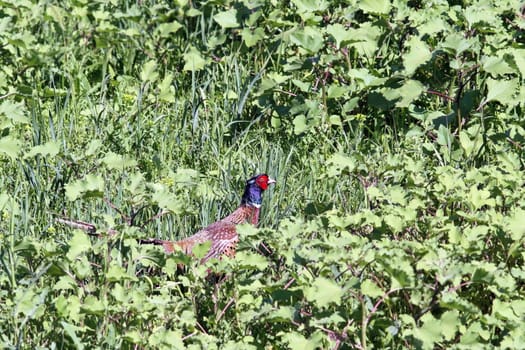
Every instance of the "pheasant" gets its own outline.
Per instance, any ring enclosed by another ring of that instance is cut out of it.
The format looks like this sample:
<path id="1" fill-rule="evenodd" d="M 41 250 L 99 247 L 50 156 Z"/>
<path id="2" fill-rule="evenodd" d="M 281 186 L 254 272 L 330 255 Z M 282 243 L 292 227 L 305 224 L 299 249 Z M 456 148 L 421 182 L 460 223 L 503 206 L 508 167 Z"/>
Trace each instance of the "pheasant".
<path id="1" fill-rule="evenodd" d="M 266 174 L 259 174 L 247 180 L 244 192 L 239 207 L 229 215 L 219 221 L 213 223 L 191 236 L 176 242 L 156 240 L 156 244 L 161 243 L 166 253 L 172 253 L 179 247 L 186 254 L 191 254 L 194 246 L 210 241 L 211 245 L 206 255 L 201 260 L 202 264 L 210 259 L 224 255 L 230 257 L 234 257 L 238 238 L 236 226 L 243 223 L 250 223 L 255 226 L 258 224 L 260 210 L 262 202 L 262 194 L 270 185 L 277 182 Z"/>
<path id="2" fill-rule="evenodd" d="M 266 174 L 259 174 L 247 180 L 240 206 L 232 213 L 221 220 L 213 223 L 189 237 L 175 242 L 157 239 L 138 239 L 139 243 L 144 244 L 149 244 L 162 245 L 166 253 L 173 253 L 178 247 L 186 254 L 190 255 L 195 246 L 210 241 L 211 245 L 206 255 L 201 260 L 201 264 L 212 258 L 223 256 L 234 257 L 238 237 L 236 226 L 243 223 L 250 223 L 256 226 L 259 220 L 259 215 L 262 202 L 262 193 L 267 190 L 269 185 L 277 182 Z M 94 236 L 100 236 L 96 228 L 93 224 L 62 218 L 57 218 L 56 221 L 74 228 L 80 229 Z M 118 232 L 110 228 L 107 232 L 110 236 Z"/>

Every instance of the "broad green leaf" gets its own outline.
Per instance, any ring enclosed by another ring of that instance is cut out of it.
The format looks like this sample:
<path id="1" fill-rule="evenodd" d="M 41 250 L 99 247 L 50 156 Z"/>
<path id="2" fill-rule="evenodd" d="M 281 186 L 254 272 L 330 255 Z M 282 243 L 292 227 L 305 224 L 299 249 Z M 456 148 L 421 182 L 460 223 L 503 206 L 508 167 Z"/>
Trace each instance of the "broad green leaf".
<path id="1" fill-rule="evenodd" d="M 322 348 L 321 336 L 319 338 L 319 333 L 312 335 L 307 338 L 302 334 L 296 331 L 289 332 L 281 332 L 282 339 L 284 343 L 288 344 L 288 348 L 292 350 L 313 350 Z"/>
<path id="2" fill-rule="evenodd" d="M 337 24 L 332 24 L 328 25 L 326 29 L 326 33 L 330 35 L 334 38 L 336 43 L 336 47 L 339 49 L 343 43 L 351 41 L 357 41 L 360 39 L 353 37 L 353 36 L 351 31 L 350 31 L 341 24 L 339 23 L 335 23 Z"/>
<path id="3" fill-rule="evenodd" d="M 443 313 L 440 318 L 440 324 L 442 332 L 442 336 L 443 336 L 445 340 L 452 340 L 456 335 L 463 323 L 460 317 L 458 310 L 450 310 L 452 311 L 447 311 Z"/>
<path id="4" fill-rule="evenodd" d="M 368 21 L 361 24 L 359 28 L 355 29 L 349 29 L 351 32 L 353 37 L 358 41 L 350 43 L 349 46 L 357 48 L 356 49 L 360 56 L 361 55 L 368 57 L 373 57 L 378 49 L 378 42 L 379 38 L 382 33 L 382 30 L 371 22 Z"/>
<path id="5" fill-rule="evenodd" d="M 492 198 L 489 190 L 483 189 L 479 189 L 477 185 L 473 185 L 470 189 L 468 196 L 469 202 L 472 206 L 475 211 L 486 205 L 489 206 L 494 206 L 496 201 Z"/>
<path id="6" fill-rule="evenodd" d="M 392 231 L 392 232 L 396 233 L 400 233 L 402 230 L 404 226 L 404 222 L 402 218 L 400 216 L 391 214 L 388 214 L 384 216 L 384 220 L 385 222 Z"/>
<path id="7" fill-rule="evenodd" d="M 182 26 L 179 22 L 175 21 L 168 23 L 162 23 L 158 26 L 157 31 L 161 37 L 165 37 L 168 38 L 170 37 L 179 30 Z"/>
<path id="8" fill-rule="evenodd" d="M 68 200 L 73 201 L 77 199 L 83 195 L 90 197 L 92 196 L 97 197 L 102 197 L 104 189 L 104 181 L 102 177 L 91 174 L 89 174 L 83 179 L 74 181 L 65 185 L 66 196 Z"/>
<path id="9" fill-rule="evenodd" d="M 25 159 L 39 155 L 46 157 L 51 156 L 49 157 L 53 157 L 55 156 L 59 153 L 60 149 L 59 142 L 49 141 L 48 142 L 42 145 L 38 145 L 31 148 L 24 156 Z"/>
<path id="10" fill-rule="evenodd" d="M 81 310 L 88 314 L 95 315 L 103 315 L 106 309 L 103 303 L 96 296 L 92 295 L 88 295 L 84 300 L 81 306 Z"/>
<path id="11" fill-rule="evenodd" d="M 515 241 L 521 241 L 525 235 L 525 210 L 521 209 L 515 209 L 515 211 L 510 218 L 508 222 L 508 227 L 510 232 L 511 238 Z"/>
<path id="12" fill-rule="evenodd" d="M 496 80 L 489 77 L 486 82 L 488 91 L 485 102 L 497 101 L 505 105 L 507 104 L 513 106 L 521 102 L 513 99 L 519 85 L 519 81 L 517 78 L 508 80 L 502 79 Z"/>
<path id="13" fill-rule="evenodd" d="M 359 3 L 359 8 L 365 12 L 367 13 L 382 14 L 387 14 L 390 10 L 391 6 L 391 2 L 388 0 L 361 0 Z"/>
<path id="14" fill-rule="evenodd" d="M 20 151 L 21 146 L 20 145 L 21 141 L 11 136 L 7 136 L 5 137 L 0 138 L 0 153 L 3 153 L 12 159 L 16 159 L 17 158 Z"/>
<path id="15" fill-rule="evenodd" d="M 522 79 L 525 78 L 525 49 L 511 48 L 509 51 L 513 58 L 517 68 L 519 71 L 521 75 Z"/>
<path id="16" fill-rule="evenodd" d="M 301 114 L 301 115 L 296 116 L 293 121 L 294 129 L 294 133 L 297 135 L 301 134 L 308 130 L 310 128 L 309 127 L 306 120 L 306 116 L 305 116 Z"/>
<path id="17" fill-rule="evenodd" d="M 304 294 L 307 300 L 315 304 L 319 307 L 323 308 L 333 303 L 339 305 L 343 292 L 342 288 L 338 284 L 332 280 L 328 279 L 324 277 L 317 277 L 311 285 L 304 288 Z"/>
<path id="18" fill-rule="evenodd" d="M 167 74 L 161 82 L 158 87 L 159 89 L 159 96 L 158 94 L 159 99 L 166 102 L 173 103 L 176 101 L 175 98 L 175 90 L 172 84 L 173 84 L 173 78 L 174 78 L 172 74 Z"/>
<path id="19" fill-rule="evenodd" d="M 414 74 L 418 67 L 424 64 L 430 60 L 432 56 L 431 52 L 428 46 L 422 41 L 417 37 L 413 36 L 407 43 L 407 46 L 410 47 L 409 52 L 403 55 L 403 63 L 405 70 L 405 74 L 410 77 Z"/>
<path id="20" fill-rule="evenodd" d="M 415 338 L 421 341 L 421 349 L 433 349 L 435 344 L 441 341 L 443 337 L 441 330 L 441 326 L 440 321 L 434 318 L 431 313 L 426 313 L 421 319 L 420 321 L 423 325 L 420 327 L 415 329 L 413 333 Z"/>
<path id="21" fill-rule="evenodd" d="M 291 2 L 296 6 L 299 13 L 320 12 L 324 10 L 328 7 L 328 2 L 321 0 L 292 0 Z"/>
<path id="22" fill-rule="evenodd" d="M 341 86 L 333 84 L 331 84 L 328 89 L 327 94 L 327 98 L 330 99 L 334 99 L 342 97 L 350 91 L 350 88 L 347 86 Z"/>
<path id="23" fill-rule="evenodd" d="M 409 107 L 412 102 L 418 98 L 425 89 L 423 84 L 419 80 L 408 79 L 398 90 L 401 97 L 396 103 L 396 107 L 403 108 Z"/>
<path id="24" fill-rule="evenodd" d="M 465 51 L 469 50 L 479 44 L 478 39 L 474 38 L 466 38 L 462 35 L 458 33 L 452 33 L 447 36 L 444 42 L 441 43 L 442 47 L 452 50 L 455 55 L 458 56 Z"/>
<path id="25" fill-rule="evenodd" d="M 199 244 L 195 245 L 192 250 L 193 255 L 198 259 L 200 259 L 204 258 L 209 251 L 212 244 L 212 242 L 210 241 L 206 241 L 206 242 Z"/>
<path id="26" fill-rule="evenodd" d="M 91 242 L 87 234 L 83 232 L 78 230 L 74 230 L 74 234 L 69 243 L 69 249 L 66 257 L 71 261 L 75 260 L 80 254 L 90 251 L 92 247 Z"/>
<path id="27" fill-rule="evenodd" d="M 127 156 L 116 154 L 112 152 L 108 152 L 102 161 L 108 169 L 113 170 L 121 170 L 129 168 L 137 167 L 137 162 L 133 159 Z"/>
<path id="28" fill-rule="evenodd" d="M 25 106 L 23 102 L 14 103 L 8 100 L 5 100 L 0 105 L 0 116 L 3 115 L 9 119 L 14 125 L 21 124 L 28 124 L 29 120 L 26 115 L 26 110 Z"/>
<path id="29" fill-rule="evenodd" d="M 361 284 L 361 293 L 372 298 L 380 297 L 384 295 L 385 293 L 372 281 L 368 279 L 365 279 Z"/>
<path id="30" fill-rule="evenodd" d="M 307 26 L 301 29 L 296 29 L 290 36 L 291 42 L 301 47 L 309 52 L 314 53 L 318 52 L 325 44 L 323 36 L 320 31 L 317 27 Z"/>
<path id="31" fill-rule="evenodd" d="M 222 28 L 235 28 L 239 26 L 239 24 L 237 21 L 237 10 L 235 9 L 230 9 L 230 10 L 217 13 L 213 18 Z"/>
<path id="32" fill-rule="evenodd" d="M 437 142 L 439 145 L 447 147 L 449 149 L 451 149 L 452 142 L 453 136 L 448 128 L 443 125 L 440 125 L 437 134 Z"/>
<path id="33" fill-rule="evenodd" d="M 153 82 L 157 80 L 160 74 L 156 71 L 157 67 L 157 62 L 154 60 L 150 60 L 143 65 L 140 77 L 142 81 L 147 82 Z"/>
<path id="34" fill-rule="evenodd" d="M 205 66 L 207 62 L 206 61 L 202 56 L 200 52 L 194 47 L 192 46 L 191 45 L 189 49 L 183 56 L 185 64 L 183 68 L 184 71 L 198 71 L 202 70 Z"/>
<path id="35" fill-rule="evenodd" d="M 247 47 L 253 47 L 265 37 L 265 34 L 263 29 L 259 27 L 258 27 L 253 30 L 246 28 L 243 29 L 240 34 L 244 42 Z"/>
<path id="36" fill-rule="evenodd" d="M 130 276 L 123 267 L 113 262 L 112 261 L 111 265 L 106 274 L 106 279 L 111 282 L 121 282 L 127 280 L 136 280 L 138 279 L 134 276 Z"/>
<path id="37" fill-rule="evenodd" d="M 240 265 L 240 266 L 244 268 L 255 269 L 262 271 L 268 267 L 268 260 L 260 254 L 249 253 L 241 251 L 236 254 L 236 260 Z"/>
<path id="38" fill-rule="evenodd" d="M 502 56 L 490 56 L 488 57 L 483 57 L 482 61 L 483 63 L 483 68 L 486 72 L 490 73 L 494 76 L 503 76 L 508 74 L 517 73 L 505 60 Z"/>

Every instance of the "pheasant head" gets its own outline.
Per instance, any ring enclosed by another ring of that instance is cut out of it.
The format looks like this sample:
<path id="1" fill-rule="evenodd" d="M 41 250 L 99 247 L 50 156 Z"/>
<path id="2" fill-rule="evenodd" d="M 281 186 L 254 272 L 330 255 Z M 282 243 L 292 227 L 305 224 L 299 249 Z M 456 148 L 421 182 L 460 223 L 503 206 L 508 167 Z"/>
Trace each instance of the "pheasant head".
<path id="1" fill-rule="evenodd" d="M 243 196 L 242 195 L 241 205 L 246 205 L 251 206 L 256 208 L 260 208 L 262 203 L 262 193 L 267 189 L 270 184 L 276 183 L 277 182 L 266 174 L 259 174 L 247 180 Z"/>

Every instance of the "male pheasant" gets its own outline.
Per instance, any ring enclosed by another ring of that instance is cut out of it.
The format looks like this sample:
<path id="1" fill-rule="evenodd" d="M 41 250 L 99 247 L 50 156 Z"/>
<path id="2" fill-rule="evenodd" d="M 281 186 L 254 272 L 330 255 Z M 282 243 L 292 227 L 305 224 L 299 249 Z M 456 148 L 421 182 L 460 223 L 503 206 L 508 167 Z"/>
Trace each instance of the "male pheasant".
<path id="1" fill-rule="evenodd" d="M 176 246 L 180 247 L 185 254 L 191 254 L 195 245 L 204 243 L 210 241 L 211 245 L 206 255 L 202 258 L 201 263 L 208 261 L 209 259 L 219 257 L 223 255 L 230 257 L 234 257 L 238 236 L 236 226 L 243 223 L 250 223 L 255 226 L 258 224 L 260 210 L 262 202 L 262 193 L 267 189 L 270 184 L 277 182 L 266 174 L 259 174 L 247 180 L 243 196 L 239 207 L 233 212 L 221 220 L 213 223 L 189 237 L 179 241 L 174 242 L 168 241 L 161 241 L 161 243 L 167 253 L 174 253 Z"/>

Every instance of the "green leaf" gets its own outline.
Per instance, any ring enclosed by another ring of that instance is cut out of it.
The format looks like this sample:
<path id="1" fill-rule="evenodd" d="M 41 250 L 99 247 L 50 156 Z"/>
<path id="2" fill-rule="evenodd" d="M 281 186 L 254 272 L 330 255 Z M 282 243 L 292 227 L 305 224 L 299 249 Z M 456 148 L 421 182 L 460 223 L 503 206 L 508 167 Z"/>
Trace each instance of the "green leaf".
<path id="1" fill-rule="evenodd" d="M 103 315 L 106 309 L 104 305 L 98 298 L 93 295 L 88 295 L 84 300 L 84 301 L 81 306 L 81 310 L 88 314 L 95 315 Z"/>
<path id="2" fill-rule="evenodd" d="M 345 95 L 350 91 L 350 87 L 346 86 L 341 86 L 333 84 L 331 84 L 328 89 L 327 92 L 327 98 L 330 99 L 334 99 L 339 98 Z"/>
<path id="3" fill-rule="evenodd" d="M 211 241 L 206 241 L 206 242 L 199 244 L 195 245 L 192 250 L 193 255 L 198 259 L 200 259 L 204 258 L 209 251 L 212 243 Z"/>
<path id="4" fill-rule="evenodd" d="M 140 76 L 142 81 L 147 82 L 153 82 L 157 80 L 159 76 L 158 72 L 156 72 L 157 64 L 158 63 L 154 60 L 150 60 L 143 65 L 142 70 Z"/>
<path id="5" fill-rule="evenodd" d="M 432 56 L 431 52 L 427 45 L 417 37 L 413 37 L 407 42 L 407 46 L 410 47 L 409 52 L 403 55 L 403 63 L 405 70 L 405 74 L 408 76 L 412 76 L 416 72 L 417 68 L 424 64 L 430 60 Z"/>
<path id="6" fill-rule="evenodd" d="M 442 124 L 439 127 L 437 135 L 437 142 L 439 145 L 447 147 L 449 149 L 451 149 L 452 141 L 453 136 L 448 128 Z"/>
<path id="7" fill-rule="evenodd" d="M 55 156 L 59 153 L 60 149 L 59 142 L 49 141 L 48 142 L 42 145 L 38 145 L 31 148 L 24 156 L 25 159 L 39 155 L 46 157 L 51 157 Z"/>
<path id="8" fill-rule="evenodd" d="M 268 262 L 266 258 L 259 254 L 250 253 L 242 251 L 237 253 L 236 254 L 236 262 L 238 262 L 240 266 L 246 269 L 250 269 L 263 270 L 268 267 Z"/>
<path id="9" fill-rule="evenodd" d="M 415 329 L 413 333 L 415 338 L 421 341 L 422 345 L 421 349 L 433 349 L 435 344 L 442 340 L 443 336 L 441 330 L 441 325 L 439 321 L 433 317 L 431 313 L 426 313 L 421 319 L 420 321 L 423 325 L 420 327 Z"/>
<path id="10" fill-rule="evenodd" d="M 202 56 L 200 52 L 194 47 L 190 45 L 189 49 L 183 56 L 185 64 L 183 68 L 184 71 L 198 71 L 202 70 L 205 66 L 207 62 L 206 61 Z"/>
<path id="11" fill-rule="evenodd" d="M 337 24 L 331 24 L 326 27 L 326 33 L 330 35 L 335 39 L 336 43 L 336 47 L 339 49 L 343 43 L 345 43 L 351 41 L 358 41 L 358 39 L 354 37 L 353 38 L 352 32 L 347 29 L 346 27 L 339 23 L 335 23 Z"/>
<path id="12" fill-rule="evenodd" d="M 229 9 L 231 10 L 221 12 L 216 14 L 213 18 L 222 28 L 235 28 L 239 26 L 239 24 L 237 21 L 237 10 L 235 9 Z"/>
<path id="13" fill-rule="evenodd" d="M 503 76 L 507 74 L 517 73 L 505 60 L 502 56 L 490 56 L 488 57 L 483 57 L 482 61 L 483 63 L 483 68 L 486 72 L 490 73 L 494 76 Z"/>
<path id="14" fill-rule="evenodd" d="M 91 197 L 102 197 L 104 188 L 104 181 L 102 177 L 91 174 L 89 174 L 83 179 L 75 181 L 66 185 L 65 186 L 66 196 L 68 200 L 73 201 L 77 199 L 82 196 Z"/>
<path id="15" fill-rule="evenodd" d="M 172 37 L 172 34 L 177 32 L 179 29 L 183 27 L 179 22 L 175 21 L 172 21 L 174 22 L 160 24 L 157 28 L 157 31 L 161 37 L 169 38 Z"/>
<path id="16" fill-rule="evenodd" d="M 174 78 L 172 74 L 167 74 L 161 82 L 158 87 L 159 89 L 159 96 L 158 94 L 159 99 L 166 102 L 173 103 L 176 101 L 175 96 L 175 89 L 172 84 L 173 84 L 173 78 Z"/>
<path id="17" fill-rule="evenodd" d="M 244 28 L 241 32 L 241 36 L 244 42 L 247 47 L 251 47 L 255 46 L 258 42 L 264 39 L 265 34 L 263 29 L 259 27 L 258 27 L 253 30 L 252 30 L 248 28 Z"/>
<path id="18" fill-rule="evenodd" d="M 128 156 L 119 155 L 112 152 L 108 152 L 102 161 L 108 169 L 113 170 L 123 170 L 128 168 L 132 168 L 137 166 L 137 162 Z"/>
<path id="19" fill-rule="evenodd" d="M 337 283 L 332 280 L 328 279 L 324 277 L 319 277 L 314 280 L 311 286 L 304 287 L 304 294 L 307 300 L 313 303 L 322 308 L 327 306 L 333 303 L 339 305 L 341 301 L 341 298 L 344 294 L 342 289 Z"/>
<path id="20" fill-rule="evenodd" d="M 361 0 L 358 5 L 360 9 L 367 13 L 382 14 L 387 14 L 390 10 L 391 6 L 391 2 L 388 0 Z"/>
<path id="21" fill-rule="evenodd" d="M 0 105 L 0 116 L 3 115 L 9 119 L 14 125 L 21 124 L 29 124 L 29 119 L 25 116 L 26 112 L 25 106 L 23 102 L 14 103 L 8 100 L 1 103 Z"/>
<path id="22" fill-rule="evenodd" d="M 423 84 L 417 80 L 409 79 L 401 87 L 397 89 L 401 98 L 396 102 L 396 106 L 400 108 L 404 108 L 409 107 L 412 102 L 418 98 L 425 89 Z"/>
<path id="23" fill-rule="evenodd" d="M 302 29 L 296 29 L 290 36 L 291 42 L 301 47 L 311 53 L 315 53 L 319 51 L 324 45 L 324 39 L 319 29 L 311 26 L 307 26 Z"/>
<path id="24" fill-rule="evenodd" d="M 384 292 L 372 281 L 368 279 L 365 279 L 361 284 L 361 293 L 364 295 L 371 297 L 371 298 L 380 297 L 384 295 Z"/>
<path id="25" fill-rule="evenodd" d="M 113 262 L 112 261 L 111 265 L 106 274 L 106 279 L 111 282 L 119 282 L 127 280 L 131 280 L 135 281 L 137 280 L 136 276 L 133 276 L 129 275 L 123 267 Z"/>
<path id="26" fill-rule="evenodd" d="M 519 81 L 518 78 L 507 80 L 506 79 L 496 80 L 489 77 L 486 82 L 488 91 L 485 102 L 497 101 L 505 105 L 507 104 L 513 106 L 520 103 L 520 101 L 516 101 L 514 97 L 515 94 L 519 85 Z"/>
<path id="27" fill-rule="evenodd" d="M 508 222 L 508 228 L 510 232 L 511 238 L 515 241 L 521 241 L 525 235 L 525 210 L 519 208 L 514 210 L 515 211 L 509 219 Z"/>
<path id="28" fill-rule="evenodd" d="M 296 116 L 293 121 L 294 129 L 294 133 L 297 135 L 301 134 L 305 132 L 310 128 L 307 123 L 306 118 L 306 116 L 301 114 L 301 115 Z"/>
<path id="29" fill-rule="evenodd" d="M 442 332 L 442 336 L 443 336 L 445 340 L 452 340 L 456 335 L 462 325 L 462 322 L 459 316 L 459 310 L 453 310 L 451 311 L 447 311 L 442 314 L 440 318 L 440 327 Z"/>
<path id="30" fill-rule="evenodd" d="M 91 242 L 87 234 L 79 230 L 75 230 L 72 238 L 69 243 L 69 248 L 66 257 L 71 261 L 75 260 L 78 256 L 82 254 L 91 250 L 92 249 Z"/>
<path id="31" fill-rule="evenodd" d="M 20 141 L 11 136 L 5 136 L 7 137 L 0 138 L 0 153 L 3 153 L 12 159 L 16 159 L 17 158 L 20 151 L 21 146 L 20 145 Z"/>

